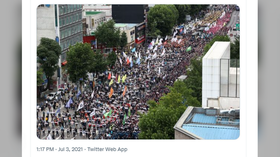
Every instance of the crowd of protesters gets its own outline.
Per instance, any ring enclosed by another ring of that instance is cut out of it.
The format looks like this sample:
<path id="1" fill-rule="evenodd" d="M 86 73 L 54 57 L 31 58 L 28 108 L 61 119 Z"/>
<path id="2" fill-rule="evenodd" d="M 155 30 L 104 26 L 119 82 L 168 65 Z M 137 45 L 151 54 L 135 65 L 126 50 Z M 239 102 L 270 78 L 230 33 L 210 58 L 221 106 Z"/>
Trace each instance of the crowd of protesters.
<path id="1" fill-rule="evenodd" d="M 102 73 L 94 74 L 95 80 L 88 91 L 81 91 L 70 84 L 67 84 L 67 91 L 63 92 L 58 101 L 49 101 L 38 109 L 37 116 L 37 136 L 41 139 L 61 139 L 70 138 L 75 139 L 78 137 L 85 139 L 138 139 L 138 135 L 140 131 L 138 125 L 140 116 L 139 113 L 146 113 L 149 109 L 148 100 L 154 100 L 158 102 L 161 96 L 169 92 L 168 86 L 172 86 L 178 77 L 186 74 L 186 66 L 190 64 L 191 58 L 202 55 L 204 46 L 217 34 L 226 34 L 230 28 L 222 27 L 214 33 L 212 32 L 203 31 L 198 35 L 193 35 L 198 29 L 179 28 L 176 26 L 170 37 L 153 39 L 147 47 L 141 45 L 136 47 L 130 52 L 117 51 L 117 60 L 114 66 L 109 68 L 106 72 Z M 231 11 L 225 5 L 224 10 Z"/>

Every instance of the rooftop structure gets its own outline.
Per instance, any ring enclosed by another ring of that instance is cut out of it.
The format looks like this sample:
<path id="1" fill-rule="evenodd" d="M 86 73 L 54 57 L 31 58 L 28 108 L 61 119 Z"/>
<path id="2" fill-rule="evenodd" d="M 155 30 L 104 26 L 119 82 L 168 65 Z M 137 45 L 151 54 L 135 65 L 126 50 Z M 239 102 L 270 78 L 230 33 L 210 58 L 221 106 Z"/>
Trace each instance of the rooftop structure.
<path id="1" fill-rule="evenodd" d="M 240 121 L 239 116 L 240 110 L 238 109 L 225 110 L 221 110 L 217 108 L 203 108 L 193 107 L 189 106 L 178 121 L 174 127 L 175 131 L 175 139 L 237 139 L 240 134 Z"/>

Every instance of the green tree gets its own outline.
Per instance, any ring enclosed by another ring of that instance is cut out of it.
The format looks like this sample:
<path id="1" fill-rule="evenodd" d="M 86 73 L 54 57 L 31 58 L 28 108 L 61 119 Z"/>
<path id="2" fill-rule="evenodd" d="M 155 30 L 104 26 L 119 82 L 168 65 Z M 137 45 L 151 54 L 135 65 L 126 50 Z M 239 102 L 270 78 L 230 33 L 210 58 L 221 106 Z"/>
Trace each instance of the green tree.
<path id="1" fill-rule="evenodd" d="M 87 79 L 87 74 L 89 71 L 91 63 L 92 65 L 93 59 L 93 52 L 91 49 L 91 45 L 88 43 L 77 43 L 73 46 L 69 46 L 69 52 L 68 50 L 66 60 L 67 58 L 67 63 L 66 68 L 68 72 L 70 77 L 69 78 L 72 82 L 79 83 L 81 84 L 82 82 L 80 79 L 82 78 L 83 80 Z"/>
<path id="2" fill-rule="evenodd" d="M 107 58 L 107 62 L 110 67 L 114 66 L 117 58 L 117 56 L 115 52 L 111 52 L 111 54 L 110 52 Z"/>
<path id="3" fill-rule="evenodd" d="M 199 102 L 196 98 L 192 97 L 192 90 L 187 88 L 186 84 L 182 81 L 176 81 L 173 87 L 169 87 L 170 93 L 161 97 L 158 104 L 155 101 L 151 100 L 148 101 L 149 106 L 150 106 L 148 114 L 140 114 L 139 127 L 141 131 L 138 138 L 145 139 L 174 139 L 174 126 L 181 116 L 186 109 L 187 106 L 200 106 Z"/>
<path id="4" fill-rule="evenodd" d="M 148 11 L 148 27 L 150 30 L 149 35 L 154 36 L 160 35 L 162 36 L 169 35 L 171 32 L 173 27 L 177 22 L 179 15 L 178 11 L 174 5 L 156 5 Z"/>
<path id="5" fill-rule="evenodd" d="M 113 20 L 109 20 L 109 21 L 102 24 L 98 26 L 95 32 L 95 33 L 98 43 L 105 45 L 108 47 L 115 47 L 119 46 L 120 42 L 120 30 L 114 27 L 115 23 Z"/>
<path id="6" fill-rule="evenodd" d="M 187 5 L 175 5 L 176 9 L 177 8 L 179 15 L 177 22 L 178 20 L 177 24 L 178 22 L 178 24 L 185 23 L 186 19 L 187 11 Z"/>
<path id="7" fill-rule="evenodd" d="M 90 71 L 94 73 L 104 72 L 107 68 L 107 66 L 108 64 L 106 59 L 101 52 L 95 52 L 93 55 L 93 60 L 90 67 Z"/>
<path id="8" fill-rule="evenodd" d="M 230 44 L 232 45 L 230 46 L 231 50 L 230 48 L 231 53 L 231 59 L 240 59 L 240 38 L 238 37 L 236 37 L 234 42 Z"/>
<path id="9" fill-rule="evenodd" d="M 200 103 L 201 105 L 202 101 L 202 57 L 196 57 L 191 59 L 191 63 L 187 68 L 187 74 L 188 78 L 185 80 L 183 81 L 186 83 L 187 87 L 191 89 L 193 91 L 192 96 L 196 98 Z"/>
<path id="10" fill-rule="evenodd" d="M 38 71 L 37 69 L 37 86 L 42 85 L 43 82 L 44 84 L 43 75 L 43 70 L 41 67 Z"/>
<path id="11" fill-rule="evenodd" d="M 120 45 L 123 50 L 123 46 L 124 48 L 127 44 L 127 37 L 125 32 L 122 32 L 120 40 Z"/>
<path id="12" fill-rule="evenodd" d="M 42 68 L 45 73 L 46 77 L 48 81 L 47 87 L 43 90 L 49 89 L 51 81 L 51 79 L 58 67 L 58 60 L 61 53 L 61 48 L 57 42 L 55 40 L 47 38 L 41 38 L 40 43 L 37 47 L 37 53 L 38 61 L 40 64 L 40 68 Z"/>

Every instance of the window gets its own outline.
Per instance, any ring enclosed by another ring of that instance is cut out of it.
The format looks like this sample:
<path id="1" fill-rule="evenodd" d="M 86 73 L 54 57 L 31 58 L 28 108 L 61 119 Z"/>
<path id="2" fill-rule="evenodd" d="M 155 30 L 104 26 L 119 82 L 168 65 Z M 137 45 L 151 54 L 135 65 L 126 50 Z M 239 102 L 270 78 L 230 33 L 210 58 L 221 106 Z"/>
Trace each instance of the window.
<path id="1" fill-rule="evenodd" d="M 70 5 L 68 5 L 68 14 L 71 10 Z"/>
<path id="2" fill-rule="evenodd" d="M 68 32 L 69 36 L 71 36 L 71 29 L 69 27 Z"/>
<path id="3" fill-rule="evenodd" d="M 73 21 L 72 20 L 72 16 L 71 17 L 70 15 L 69 20 L 70 25 Z"/>
<path id="4" fill-rule="evenodd" d="M 64 10 L 64 14 L 67 13 L 67 7 L 65 6 L 63 6 Z"/>
<path id="5" fill-rule="evenodd" d="M 59 26 L 63 26 L 60 24 L 62 24 L 62 20 L 60 18 L 59 22 Z"/>
<path id="6" fill-rule="evenodd" d="M 76 11 L 76 5 L 74 5 L 74 11 Z"/>

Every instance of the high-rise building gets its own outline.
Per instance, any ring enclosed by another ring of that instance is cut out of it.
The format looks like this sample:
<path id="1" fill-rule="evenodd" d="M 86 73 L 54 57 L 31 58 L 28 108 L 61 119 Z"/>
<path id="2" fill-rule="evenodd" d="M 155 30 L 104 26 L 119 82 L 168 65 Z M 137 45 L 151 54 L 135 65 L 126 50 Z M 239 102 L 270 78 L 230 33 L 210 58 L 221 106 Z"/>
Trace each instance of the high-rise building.
<path id="1" fill-rule="evenodd" d="M 61 48 L 61 56 L 58 63 L 59 67 L 64 64 L 67 63 L 66 58 L 66 53 L 69 49 L 69 45 L 74 45 L 79 42 L 83 43 L 82 9 L 82 5 L 78 4 L 70 4 L 72 5 L 64 4 L 43 4 L 38 6 L 37 11 L 37 45 L 39 45 L 41 37 L 45 37 L 56 40 L 59 44 Z M 59 68 L 57 74 L 56 72 L 52 79 L 57 79 L 56 85 L 58 86 L 63 83 L 59 80 L 61 80 L 61 72 Z"/>
<path id="2" fill-rule="evenodd" d="M 58 25 L 59 30 L 60 44 L 62 51 L 61 58 L 61 62 L 67 61 L 66 60 L 66 52 L 71 44 L 72 45 L 73 45 L 78 42 L 83 42 L 82 17 L 82 5 L 77 4 L 71 5 L 66 4 L 64 5 L 58 5 L 59 15 L 58 14 L 59 27 Z"/>

